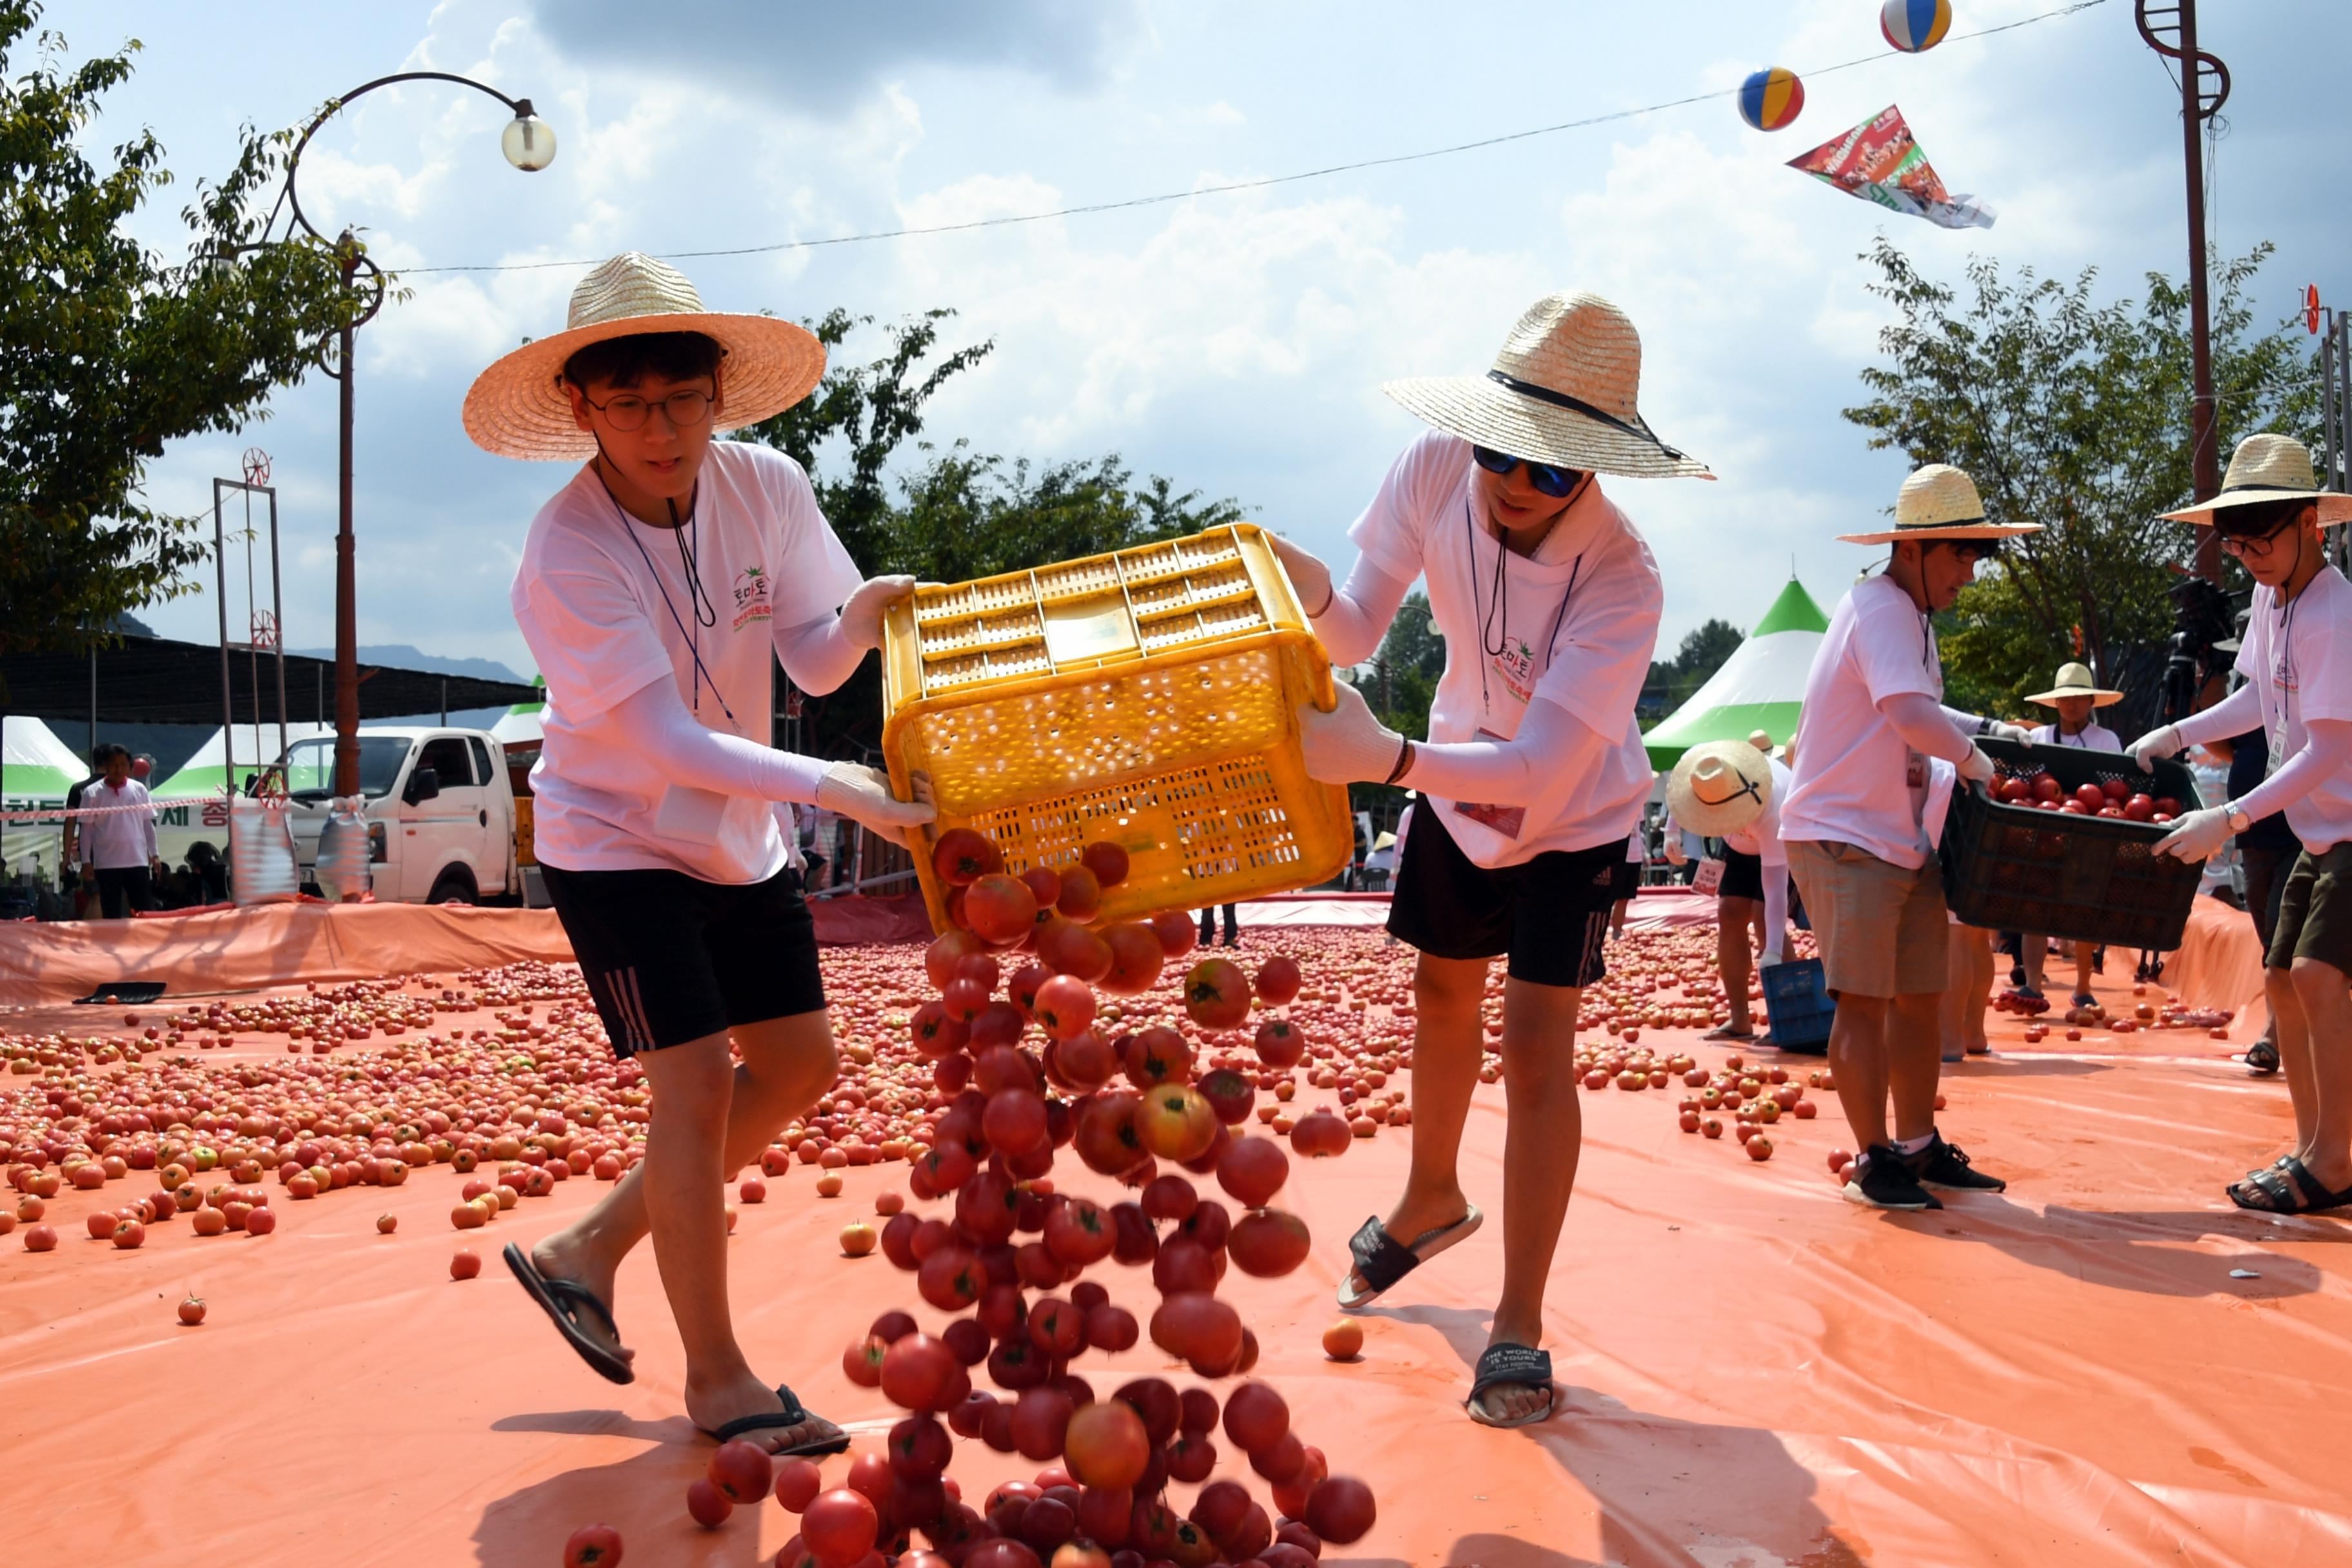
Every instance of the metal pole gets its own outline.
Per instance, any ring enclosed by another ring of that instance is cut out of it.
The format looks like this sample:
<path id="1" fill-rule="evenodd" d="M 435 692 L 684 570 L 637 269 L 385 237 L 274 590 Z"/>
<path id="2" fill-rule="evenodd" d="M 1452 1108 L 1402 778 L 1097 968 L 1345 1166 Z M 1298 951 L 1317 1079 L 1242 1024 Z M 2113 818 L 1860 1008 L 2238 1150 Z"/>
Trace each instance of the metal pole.
<path id="1" fill-rule="evenodd" d="M 94 756 L 98 743 L 98 669 L 95 645 L 89 651 L 89 742 L 87 755 Z"/>
<path id="2" fill-rule="evenodd" d="M 281 576 L 278 552 L 278 510 L 274 487 L 265 491 L 268 498 L 271 539 L 270 545 L 273 595 L 273 622 L 275 640 L 278 725 L 281 760 L 288 754 L 289 747 L 285 636 L 283 626 Z M 235 788 L 234 774 L 230 787 Z"/>
<path id="3" fill-rule="evenodd" d="M 351 797 L 360 794 L 356 649 L 355 542 L 353 532 L 352 450 L 353 434 L 354 327 L 347 323 L 339 332 L 340 448 L 339 453 L 339 521 L 336 566 L 336 609 L 335 796 Z M 348 228 L 341 236 L 342 281 L 348 290 L 360 267 L 356 238 Z"/>
<path id="4" fill-rule="evenodd" d="M 2196 0 L 2179 0 L 2180 74 L 2189 262 L 2192 370 L 2192 468 L 2195 501 L 2208 500 L 2221 489 L 2211 376 L 2203 156 L 2200 138 L 2204 119 L 2200 99 L 2201 63 L 2198 53 Z M 2219 535 L 2211 529 L 2198 530 L 2197 574 L 2217 584 L 2221 579 Z"/>
<path id="5" fill-rule="evenodd" d="M 214 479 L 213 490 L 215 528 L 216 600 L 220 637 L 221 690 L 223 704 L 224 777 L 233 782 L 236 777 L 234 763 L 234 720 L 226 599 L 225 531 L 222 503 L 224 480 Z"/>

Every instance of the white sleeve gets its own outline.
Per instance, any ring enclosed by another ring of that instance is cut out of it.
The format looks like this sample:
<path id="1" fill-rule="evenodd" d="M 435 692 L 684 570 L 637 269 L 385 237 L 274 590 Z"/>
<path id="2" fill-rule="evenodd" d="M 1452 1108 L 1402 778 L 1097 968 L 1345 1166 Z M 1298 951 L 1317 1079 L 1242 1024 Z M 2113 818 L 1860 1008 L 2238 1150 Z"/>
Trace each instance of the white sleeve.
<path id="1" fill-rule="evenodd" d="M 1386 571 L 1368 554 L 1360 554 L 1344 586 L 1335 589 L 1328 605 L 1312 623 L 1333 665 L 1344 668 L 1361 663 L 1375 653 L 1407 595 L 1412 578 L 1400 578 Z"/>
<path id="2" fill-rule="evenodd" d="M 2352 752 L 2352 721 L 2314 718 L 2305 721 L 2305 744 L 2263 783 L 2233 804 L 2255 820 L 2280 812 L 2342 769 Z"/>
<path id="3" fill-rule="evenodd" d="M 839 614 L 832 613 L 788 628 L 780 624 L 772 637 L 787 675 L 801 690 L 822 696 L 836 689 L 855 672 L 867 650 L 851 641 L 842 630 Z"/>
<path id="4" fill-rule="evenodd" d="M 1785 866 L 1768 863 L 1763 868 L 1763 900 L 1765 921 L 1765 946 L 1770 952 L 1785 952 L 1784 942 L 1788 914 L 1788 894 L 1789 876 Z"/>
<path id="5" fill-rule="evenodd" d="M 1923 694 L 1906 691 L 1895 693 L 1879 700 L 1876 706 L 1909 746 L 1924 754 L 1957 763 L 1969 756 L 1973 742 L 1951 721 L 1949 711 Z"/>
<path id="6" fill-rule="evenodd" d="M 142 786 L 142 804 L 151 807 L 138 816 L 144 833 L 148 862 L 152 862 L 161 858 L 159 842 L 156 827 L 156 814 L 152 807 L 152 798 Z"/>
<path id="7" fill-rule="evenodd" d="M 2179 721 L 2175 727 L 2184 747 L 2234 736 L 2263 727 L 2259 689 L 2249 681 L 2219 703 Z"/>
<path id="8" fill-rule="evenodd" d="M 663 773 L 674 783 L 728 795 L 792 803 L 814 802 L 828 763 L 778 750 L 701 725 L 690 714 L 669 680 L 647 684 L 613 706 L 604 719 L 617 742 L 641 755 L 657 760 Z"/>
<path id="9" fill-rule="evenodd" d="M 1446 744 L 1413 743 L 1413 761 L 1401 782 L 1429 795 L 1514 806 L 1538 805 L 1547 790 L 1574 777 L 1565 761 L 1580 743 L 1598 741 L 1597 734 L 1566 709 L 1549 700 L 1531 700 L 1515 738 L 1508 742 L 1474 742 Z"/>

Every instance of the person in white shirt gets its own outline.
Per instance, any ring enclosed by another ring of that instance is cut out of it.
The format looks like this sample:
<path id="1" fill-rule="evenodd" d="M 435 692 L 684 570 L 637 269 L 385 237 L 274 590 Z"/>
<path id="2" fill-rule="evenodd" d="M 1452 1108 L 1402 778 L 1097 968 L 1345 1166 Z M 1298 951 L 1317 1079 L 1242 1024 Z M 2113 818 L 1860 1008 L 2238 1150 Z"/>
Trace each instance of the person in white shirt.
<path id="1" fill-rule="evenodd" d="M 695 1426 L 722 1441 L 739 1436 L 778 1452 L 838 1452 L 848 1438 L 753 1373 L 733 1332 L 726 1288 L 725 1181 L 830 1085 L 837 1073 L 812 930 L 776 803 L 814 804 L 894 834 L 933 816 L 928 805 L 896 802 L 877 771 L 771 749 L 774 660 L 803 691 L 834 690 L 879 641 L 884 607 L 912 586 L 905 577 L 862 582 L 794 460 L 768 448 L 712 439 L 798 403 L 823 374 L 824 348 L 803 328 L 772 317 L 708 312 L 683 275 L 632 252 L 594 268 L 573 292 L 567 331 L 527 343 L 484 371 L 467 396 L 464 422 L 477 444 L 505 457 L 586 459 L 530 523 L 510 599 L 549 690 L 541 756 L 532 771 L 537 858 L 614 1050 L 639 1066 L 655 1099 L 645 1158 L 597 1205 L 530 1248 L 506 1247 L 506 1263 L 583 1360 L 615 1383 L 634 1376 L 611 1314 L 617 1265 L 648 1234 L 686 1352 L 683 1403 Z"/>
<path id="2" fill-rule="evenodd" d="M 1750 933 L 1761 929 L 1761 963 L 1768 966 L 1780 963 L 1787 921 L 1788 860 L 1780 832 L 1780 808 L 1793 781 L 1790 769 L 1769 756 L 1769 735 L 1761 747 L 1750 741 L 1708 742 L 1686 752 L 1669 778 L 1666 799 L 1672 820 L 1682 827 L 1724 843 L 1722 871 L 1717 887 L 1718 972 L 1727 994 L 1729 1020 L 1703 1037 L 1714 1042 L 1746 1042 L 1757 1038 L 1748 991 L 1758 956 Z"/>
<path id="3" fill-rule="evenodd" d="M 2266 738 L 2271 773 L 2243 795 L 2184 815 L 2155 852 L 2205 860 L 2262 817 L 2281 810 L 2302 847 L 2282 892 L 2265 961 L 2265 989 L 2295 1114 L 2298 1141 L 2292 1151 L 2229 1187 L 2228 1195 L 2242 1208 L 2285 1215 L 2352 1205 L 2352 585 L 2327 560 L 2324 529 L 2352 520 L 2352 498 L 2319 489 L 2306 447 L 2285 435 L 2256 434 L 2239 444 L 2217 498 L 2165 516 L 2212 528 L 2257 584 L 2234 666 L 2246 683 L 2220 703 L 2136 740 L 2128 750 L 2140 763 L 2259 728 Z"/>
<path id="4" fill-rule="evenodd" d="M 2090 669 L 2077 661 L 2061 666 L 2052 689 L 2026 698 L 2030 703 L 2056 709 L 2056 721 L 2032 729 L 2030 738 L 2035 743 L 2120 753 L 2124 747 L 2119 736 L 2095 721 L 2095 710 L 2123 700 L 2122 691 L 2098 688 Z M 2020 962 L 2027 972 L 2026 995 L 2038 999 L 2042 995 L 2048 939 L 2040 933 L 2021 933 Z M 2072 1002 L 2077 1007 L 2095 1005 L 2091 987 L 2095 944 L 2078 942 L 2073 944 L 2075 978 Z"/>
<path id="5" fill-rule="evenodd" d="M 79 805 L 100 814 L 79 818 L 79 847 L 87 880 L 95 879 L 103 919 L 124 919 L 133 912 L 156 909 L 155 879 L 163 871 L 152 811 L 140 809 L 150 803 L 146 786 L 132 776 L 132 756 L 124 746 L 112 745 L 101 748 L 101 781 L 83 790 Z"/>
<path id="6" fill-rule="evenodd" d="M 1553 294 L 1527 310 L 1486 375 L 1392 382 L 1385 391 L 1434 428 L 1407 447 L 1349 534 L 1361 553 L 1339 590 L 1322 563 L 1292 545 L 1278 548 L 1333 662 L 1350 666 L 1373 653 L 1415 578 L 1423 578 L 1448 654 L 1422 742 L 1386 730 L 1352 687 L 1341 686 L 1335 713 L 1300 712 L 1307 771 L 1323 782 L 1384 781 L 1415 786 L 1423 797 L 1402 850 L 1388 930 L 1417 950 L 1413 1158 L 1404 1194 L 1385 1218 L 1369 1218 L 1350 1243 L 1356 1267 L 1339 1289 L 1342 1308 L 1360 1309 L 1482 1222 L 1459 1184 L 1456 1159 L 1481 1061 L 1480 1005 L 1491 960 L 1508 955 L 1501 1048 L 1507 1090 L 1502 1293 L 1465 1409 L 1483 1425 L 1516 1426 L 1549 1418 L 1556 1391 L 1541 1341 L 1544 1285 L 1565 1218 L 1581 1140 L 1578 1088 L 1570 1066 L 1582 988 L 1600 978 L 1615 881 L 1653 780 L 1633 711 L 1655 645 L 1664 593 L 1654 559 L 1630 519 L 1603 493 L 1599 475 L 1713 477 L 1654 436 L 1635 408 L 1641 342 L 1621 310 L 1591 294 Z"/>
<path id="7" fill-rule="evenodd" d="M 1942 707 L 1942 675 L 1930 616 L 1949 606 L 2003 539 L 2038 531 L 2039 525 L 1990 521 L 1969 475 L 1948 465 L 1927 465 L 1904 481 L 1892 530 L 1839 537 L 1849 542 L 1893 545 L 1884 575 L 1864 578 L 1842 599 L 1816 653 L 1801 702 L 1791 789 L 1780 818 L 1790 868 L 1813 926 L 1836 1008 L 1829 1048 L 1841 1104 L 1864 1152 L 1844 1191 L 1851 1201 L 1883 1208 L 1940 1208 L 1929 1188 L 2000 1191 L 2004 1183 L 1971 1169 L 1966 1155 L 1938 1134 L 1934 1107 L 1940 1070 L 1939 1009 L 1948 979 L 1947 906 L 1927 826 L 1931 759 L 1955 764 L 1963 782 L 1990 780 L 1995 770 L 1971 735 L 1996 732 L 2021 740 L 2024 731 Z"/>

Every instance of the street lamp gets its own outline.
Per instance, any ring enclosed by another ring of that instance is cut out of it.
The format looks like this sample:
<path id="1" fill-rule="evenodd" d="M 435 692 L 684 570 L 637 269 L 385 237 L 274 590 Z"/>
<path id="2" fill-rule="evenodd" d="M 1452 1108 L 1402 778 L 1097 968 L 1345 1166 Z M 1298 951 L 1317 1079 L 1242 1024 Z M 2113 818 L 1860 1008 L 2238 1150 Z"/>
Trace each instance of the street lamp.
<path id="1" fill-rule="evenodd" d="M 283 197 L 295 225 L 336 252 L 346 289 L 361 283 L 371 294 L 365 308 L 339 330 L 335 368 L 326 371 L 340 383 L 339 522 L 337 537 L 335 666 L 336 673 L 334 796 L 355 797 L 360 794 L 356 647 L 355 545 L 352 525 L 353 342 L 356 329 L 373 318 L 384 300 L 383 276 L 348 226 L 332 241 L 310 222 L 299 205 L 296 183 L 300 156 L 318 129 L 352 101 L 378 88 L 415 80 L 445 81 L 476 89 L 502 102 L 514 115 L 500 135 L 501 153 L 514 168 L 530 174 L 548 167 L 556 154 L 556 136 L 527 99 L 514 99 L 469 78 L 438 71 L 410 71 L 378 78 L 329 101 L 303 130 L 289 158 Z"/>

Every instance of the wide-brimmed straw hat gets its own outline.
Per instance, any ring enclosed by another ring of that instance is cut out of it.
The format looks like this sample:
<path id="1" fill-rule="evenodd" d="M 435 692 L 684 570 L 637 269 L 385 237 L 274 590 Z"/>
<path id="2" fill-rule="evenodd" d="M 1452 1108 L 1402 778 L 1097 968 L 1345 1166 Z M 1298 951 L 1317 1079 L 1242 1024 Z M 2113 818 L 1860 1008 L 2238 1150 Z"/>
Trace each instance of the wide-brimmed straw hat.
<path id="1" fill-rule="evenodd" d="M 1748 828 L 1760 817 L 1771 799 L 1772 779 L 1768 760 L 1748 742 L 1705 742 L 1686 751 L 1671 772 L 1665 791 L 1669 812 L 1682 828 L 1713 838 Z"/>
<path id="2" fill-rule="evenodd" d="M 2042 525 L 2029 523 L 1994 524 L 1988 521 L 1975 484 L 1967 472 L 1949 465 L 1930 463 L 1907 477 L 1897 494 L 1895 528 L 1886 531 L 1837 536 L 1842 542 L 1864 544 L 1882 544 L 1906 539 L 1932 540 L 1996 540 L 2040 531 Z"/>
<path id="3" fill-rule="evenodd" d="M 794 323 L 769 316 L 709 311 L 692 284 L 675 268 L 642 253 L 628 252 L 603 263 L 585 277 L 572 293 L 566 331 L 530 342 L 498 360 L 477 378 L 465 399 L 462 420 L 475 443 L 493 454 L 529 459 L 579 459 L 595 454 L 593 436 L 578 428 L 560 378 L 566 361 L 589 344 L 624 336 L 665 332 L 699 332 L 718 341 L 725 351 L 721 407 L 713 428 L 720 434 L 763 421 L 807 396 L 823 375 L 826 350 L 813 333 Z"/>
<path id="4" fill-rule="evenodd" d="M 1631 321 L 1615 305 L 1590 292 L 1549 294 L 1523 313 L 1485 375 L 1408 378 L 1384 384 L 1381 391 L 1423 421 L 1450 434 L 1523 459 L 1619 476 L 1716 478 L 1705 465 L 1659 440 L 1637 411 L 1641 342 Z"/>
<path id="5" fill-rule="evenodd" d="M 2317 502 L 2322 525 L 2341 523 L 2352 519 L 2352 497 L 2319 488 L 2308 448 L 2298 439 L 2273 433 L 2259 433 L 2242 439 L 2232 456 L 2220 493 L 2207 501 L 2160 515 L 2168 519 L 2210 526 L 2218 510 L 2261 502 L 2301 500 Z"/>
<path id="6" fill-rule="evenodd" d="M 2122 700 L 2122 691 L 2096 688 L 2091 670 L 2081 662 L 2070 662 L 2058 668 L 2053 687 L 2051 690 L 2027 697 L 2024 700 L 2042 706 L 2054 706 L 2061 698 L 2091 698 L 2095 707 L 2102 708 Z"/>

